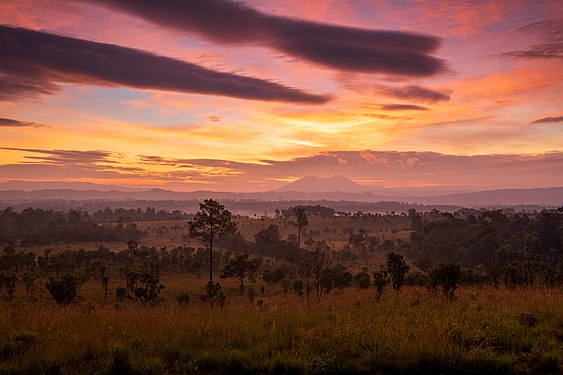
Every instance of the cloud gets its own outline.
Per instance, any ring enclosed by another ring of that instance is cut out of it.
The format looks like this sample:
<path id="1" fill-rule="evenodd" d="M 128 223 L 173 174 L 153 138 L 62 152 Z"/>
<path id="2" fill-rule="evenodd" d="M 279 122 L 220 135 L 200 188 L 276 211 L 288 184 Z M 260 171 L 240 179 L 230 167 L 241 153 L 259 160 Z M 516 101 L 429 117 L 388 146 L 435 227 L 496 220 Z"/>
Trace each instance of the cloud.
<path id="1" fill-rule="evenodd" d="M 417 77 L 433 75 L 445 71 L 445 65 L 443 61 L 430 55 L 440 46 L 441 40 L 437 37 L 409 32 L 365 29 L 296 19 L 267 14 L 241 3 L 227 0 L 186 1 L 180 0 L 168 0 L 165 7 L 157 0 L 120 1 L 116 0 L 85 0 L 97 4 L 101 3 L 109 8 L 126 12 L 163 27 L 187 33 L 194 33 L 212 41 L 225 44 L 247 44 L 265 46 L 304 60 L 338 70 L 359 72 L 378 73 Z"/>
<path id="2" fill-rule="evenodd" d="M 381 105 L 381 109 L 393 111 L 412 110 L 421 110 L 425 111 L 429 109 L 427 108 L 422 106 L 407 104 L 383 104 L 385 105 Z"/>
<path id="3" fill-rule="evenodd" d="M 404 100 L 409 100 L 417 102 L 430 104 L 440 102 L 446 102 L 450 100 L 450 95 L 446 93 L 436 91 L 428 88 L 417 86 L 396 87 L 384 86 L 379 86 L 379 92 L 386 96 Z"/>
<path id="4" fill-rule="evenodd" d="M 28 122 L 11 119 L 5 118 L 0 118 L 0 127 L 36 127 L 36 128 L 40 127 L 44 127 L 45 125 L 32 122 Z"/>
<path id="5" fill-rule="evenodd" d="M 69 164 L 83 164 L 106 163 L 116 163 L 109 158 L 114 154 L 108 151 L 89 151 L 67 150 L 52 150 L 34 149 L 22 148 L 0 147 L 1 150 L 17 151 L 40 156 L 25 156 L 26 159 L 35 160 L 48 163 L 64 165 Z"/>
<path id="6" fill-rule="evenodd" d="M 49 94 L 57 89 L 56 83 L 60 82 L 112 86 L 123 86 L 135 88 L 226 96 L 243 99 L 305 103 L 314 104 L 327 102 L 328 97 L 312 94 L 276 83 L 260 79 L 216 71 L 194 64 L 138 50 L 115 45 L 94 42 L 20 28 L 0 26 L 0 48 L 2 55 L 0 63 L 0 87 L 7 85 L 11 91 L 3 94 L 9 100 L 16 100 L 27 94 Z"/>
<path id="7" fill-rule="evenodd" d="M 13 74 L 3 74 L 0 69 L 0 101 L 8 101 L 17 100 L 44 95 L 48 95 L 56 93 L 60 88 L 56 85 L 47 81 L 43 81 L 29 77 L 12 75 Z"/>
<path id="8" fill-rule="evenodd" d="M 554 18 L 533 23 L 520 28 L 514 31 L 537 37 L 545 43 L 542 43 L 530 46 L 529 49 L 512 51 L 504 53 L 505 56 L 521 58 L 534 58 L 563 59 L 563 18 Z"/>
<path id="9" fill-rule="evenodd" d="M 563 176 L 560 172 L 563 167 L 563 151 L 535 155 L 525 154 L 456 155 L 431 152 L 362 150 L 358 151 L 329 151 L 307 156 L 281 160 L 262 160 L 254 162 L 243 162 L 221 159 L 188 159 L 146 155 L 132 155 L 126 156 L 107 151 L 48 150 L 15 148 L 2 148 L 25 153 L 25 162 L 0 165 L 0 174 L 5 178 L 48 179 L 87 178 L 94 182 L 112 178 L 113 183 L 128 184 L 132 182 L 161 187 L 170 182 L 193 184 L 211 184 L 214 190 L 232 191 L 267 190 L 281 186 L 282 182 L 310 175 L 322 177 L 343 175 L 353 180 L 377 180 L 379 185 L 390 186 L 441 185 L 470 185 L 490 188 L 521 187 L 563 186 Z"/>
<path id="10" fill-rule="evenodd" d="M 560 116 L 556 117 L 547 117 L 539 119 L 536 120 L 531 123 L 536 124 L 557 123 L 563 123 L 563 116 Z"/>
<path id="11" fill-rule="evenodd" d="M 164 163 L 174 161 L 169 167 L 176 177 L 180 177 L 183 170 L 200 170 L 205 176 L 205 168 L 211 167 L 227 173 L 205 177 L 214 182 L 216 189 L 231 190 L 249 190 L 249 181 L 262 181 L 263 186 L 272 188 L 280 186 L 280 182 L 272 182 L 290 176 L 301 177 L 312 175 L 323 177 L 343 175 L 354 180 L 379 180 L 382 185 L 407 186 L 415 184 L 454 185 L 467 185 L 491 187 L 514 187 L 563 186 L 563 175 L 557 172 L 563 168 L 563 152 L 555 152 L 535 155 L 525 154 L 498 154 L 469 156 L 444 154 L 432 152 L 361 150 L 363 151 L 328 151 L 309 156 L 282 160 L 264 160 L 254 163 L 244 163 L 218 159 L 165 159 L 154 157 Z"/>

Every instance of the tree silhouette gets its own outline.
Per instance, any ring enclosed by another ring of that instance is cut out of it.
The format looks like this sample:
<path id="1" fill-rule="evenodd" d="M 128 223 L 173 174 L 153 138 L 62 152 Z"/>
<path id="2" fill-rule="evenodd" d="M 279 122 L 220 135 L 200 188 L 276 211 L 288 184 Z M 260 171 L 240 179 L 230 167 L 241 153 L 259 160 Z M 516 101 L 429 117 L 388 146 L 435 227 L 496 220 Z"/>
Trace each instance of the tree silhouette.
<path id="1" fill-rule="evenodd" d="M 392 252 L 387 254 L 387 260 L 386 264 L 387 270 L 391 279 L 392 286 L 395 291 L 396 295 L 398 295 L 403 284 L 405 276 L 409 269 L 409 267 L 406 263 L 402 255 Z"/>
<path id="2" fill-rule="evenodd" d="M 301 235 L 301 231 L 303 227 L 308 226 L 308 220 L 307 218 L 305 209 L 301 207 L 296 207 L 293 209 L 296 219 L 296 221 L 292 221 L 289 223 L 297 228 L 297 237 L 298 253 L 300 253 Z"/>
<path id="3" fill-rule="evenodd" d="M 236 225 L 233 221 L 231 212 L 225 209 L 224 205 L 222 205 L 217 201 L 208 198 L 204 203 L 200 203 L 200 209 L 194 216 L 193 220 L 188 222 L 189 234 L 191 238 L 199 238 L 203 241 L 207 242 L 209 247 L 209 283 L 213 283 L 213 241 L 227 234 L 234 233 L 237 231 Z"/>
<path id="4" fill-rule="evenodd" d="M 238 278 L 240 285 L 240 293 L 242 294 L 244 291 L 244 279 L 247 278 L 251 280 L 255 279 L 255 275 L 261 263 L 261 258 L 250 259 L 249 254 L 241 254 L 229 260 L 229 262 L 225 266 L 220 278 L 224 278 L 233 277 Z"/>

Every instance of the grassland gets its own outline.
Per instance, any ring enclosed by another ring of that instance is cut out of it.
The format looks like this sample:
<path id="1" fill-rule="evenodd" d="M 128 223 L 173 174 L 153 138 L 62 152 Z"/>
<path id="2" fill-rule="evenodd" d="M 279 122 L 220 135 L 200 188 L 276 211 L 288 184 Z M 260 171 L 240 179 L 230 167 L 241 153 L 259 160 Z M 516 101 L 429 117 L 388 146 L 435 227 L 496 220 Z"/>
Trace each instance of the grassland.
<path id="1" fill-rule="evenodd" d="M 307 305 L 306 299 L 293 293 L 284 293 L 280 284 L 267 284 L 259 278 L 254 287 L 256 294 L 253 300 L 239 292 L 236 279 L 220 280 L 227 297 L 224 308 L 211 307 L 199 298 L 206 288 L 206 268 L 200 276 L 177 269 L 164 270 L 159 279 L 165 286 L 161 294 L 163 300 L 155 306 L 140 306 L 131 301 L 117 301 L 114 290 L 126 283 L 115 264 L 109 271 L 109 300 L 104 300 L 101 282 L 91 277 L 80 289 L 82 300 L 74 305 L 59 308 L 43 286 L 48 279 L 44 274 L 37 280 L 38 294 L 28 297 L 23 285 L 19 284 L 13 302 L 0 302 L 0 374 L 331 374 L 508 374 L 563 373 L 563 289 L 537 286 L 515 288 L 461 287 L 453 301 L 430 295 L 424 287 L 405 287 L 397 298 L 388 289 L 381 302 L 375 302 L 375 289 L 361 290 L 355 288 L 335 289 L 325 295 L 320 304 Z M 403 216 L 311 218 L 306 229 L 317 241 L 324 240 L 336 251 L 348 243 L 350 232 L 362 229 L 382 239 L 407 239 L 410 235 L 410 220 Z M 187 230 L 183 221 L 138 222 L 139 228 L 148 233 L 138 244 L 151 247 L 202 246 L 201 242 L 183 237 Z M 278 225 L 283 240 L 295 233 L 296 229 L 283 219 L 237 218 L 239 233 L 248 241 L 252 241 L 256 233 L 272 224 Z M 100 242 L 50 245 L 53 253 L 69 250 L 98 248 Z M 370 266 L 374 267 L 385 260 L 384 252 L 372 253 Z M 345 264 L 352 272 L 359 272 L 366 263 L 359 260 Z M 189 293 L 191 301 L 181 306 L 174 299 L 182 293 Z M 122 251 L 128 246 L 123 243 L 103 243 L 113 251 Z M 45 246 L 17 249 L 43 254 Z M 271 266 L 275 260 L 265 259 Z"/>
<path id="2" fill-rule="evenodd" d="M 328 294 L 319 305 L 306 306 L 305 300 L 293 295 L 268 290 L 251 303 L 247 297 L 236 295 L 236 285 L 226 286 L 229 295 L 225 308 L 210 308 L 208 304 L 194 299 L 184 308 L 169 299 L 154 307 L 141 307 L 131 303 L 112 304 L 96 302 L 97 289 L 92 285 L 83 290 L 91 299 L 74 306 L 60 308 L 50 301 L 31 302 L 22 297 L 0 306 L 0 374 L 182 374 L 215 373 L 278 374 L 313 373 L 317 374 L 372 373 L 484 373 L 561 373 L 563 369 L 563 292 L 559 289 L 523 289 L 463 288 L 454 302 L 430 296 L 423 287 L 406 287 L 398 298 L 388 293 L 379 304 L 375 302 L 373 291 L 350 288 Z M 192 288 L 201 290 L 204 281 L 193 280 Z"/>

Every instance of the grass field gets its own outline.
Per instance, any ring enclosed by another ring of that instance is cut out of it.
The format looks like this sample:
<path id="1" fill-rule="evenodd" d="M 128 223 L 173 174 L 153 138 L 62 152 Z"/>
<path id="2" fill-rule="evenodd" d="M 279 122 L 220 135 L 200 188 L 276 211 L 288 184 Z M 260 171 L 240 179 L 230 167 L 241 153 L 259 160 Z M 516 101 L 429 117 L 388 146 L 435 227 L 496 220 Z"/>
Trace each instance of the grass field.
<path id="1" fill-rule="evenodd" d="M 22 297 L 0 306 L 0 374 L 125 374 L 270 373 L 274 374 L 315 373 L 322 374 L 387 373 L 523 373 L 561 373 L 563 369 L 563 292 L 559 289 L 518 289 L 468 288 L 459 290 L 457 299 L 451 302 L 430 296 L 424 288 L 410 287 L 404 289 L 398 299 L 388 293 L 379 304 L 375 302 L 373 290 L 346 289 L 328 294 L 319 305 L 306 306 L 305 300 L 294 295 L 272 292 L 257 296 L 253 304 L 244 296 L 237 296 L 235 284 L 227 287 L 228 296 L 225 308 L 212 308 L 192 296 L 192 301 L 184 308 L 168 299 L 155 307 L 140 307 L 133 303 L 105 304 L 94 301 L 98 292 L 93 285 L 82 292 L 93 298 L 74 306 L 60 308 L 53 301 L 31 302 Z M 194 280 L 191 287 L 199 291 L 205 281 Z"/>

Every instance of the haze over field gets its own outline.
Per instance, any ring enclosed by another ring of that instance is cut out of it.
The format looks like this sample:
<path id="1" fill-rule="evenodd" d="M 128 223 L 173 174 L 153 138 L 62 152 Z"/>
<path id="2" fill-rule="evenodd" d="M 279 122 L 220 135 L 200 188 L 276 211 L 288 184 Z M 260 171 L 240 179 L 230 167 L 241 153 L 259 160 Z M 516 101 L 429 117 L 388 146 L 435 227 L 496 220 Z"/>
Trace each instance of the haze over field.
<path id="1" fill-rule="evenodd" d="M 28 182 L 27 190 L 56 188 L 135 191 L 156 188 L 178 191 L 263 192 L 288 190 L 288 184 L 308 176 L 327 178 L 342 176 L 345 189 L 335 189 L 351 193 L 369 192 L 385 197 L 432 196 L 511 188 L 563 187 L 563 4 L 560 0 L 516 1 L 406 2 L 361 0 L 349 2 L 320 0 L 302 1 L 167 1 L 165 6 L 154 0 L 134 1 L 0 0 L 0 133 L 0 182 L 9 182 L 2 190 L 20 190 L 12 180 Z M 299 192 L 329 192 L 325 179 L 315 181 Z"/>

